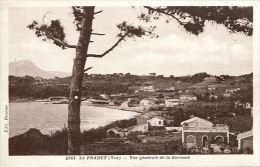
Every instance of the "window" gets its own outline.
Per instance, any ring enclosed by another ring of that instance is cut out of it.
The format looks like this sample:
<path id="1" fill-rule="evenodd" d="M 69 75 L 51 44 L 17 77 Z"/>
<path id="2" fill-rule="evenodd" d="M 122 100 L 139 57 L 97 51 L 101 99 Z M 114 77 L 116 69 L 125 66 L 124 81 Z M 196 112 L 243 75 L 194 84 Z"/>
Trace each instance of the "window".
<path id="1" fill-rule="evenodd" d="M 202 146 L 204 147 L 208 145 L 208 135 L 207 137 L 206 135 L 202 137 Z"/>
<path id="2" fill-rule="evenodd" d="M 196 140 L 195 136 L 191 135 L 187 136 L 186 140 L 186 144 L 187 148 L 191 148 L 196 146 Z"/>
<path id="3" fill-rule="evenodd" d="M 161 121 L 157 122 L 160 124 L 158 125 L 161 125 Z"/>
<path id="4" fill-rule="evenodd" d="M 196 143 L 196 139 L 193 135 L 189 135 L 187 138 L 186 142 L 189 143 Z"/>
<path id="5" fill-rule="evenodd" d="M 220 144 L 224 142 L 224 137 L 222 136 L 216 136 L 215 138 L 216 144 Z"/>

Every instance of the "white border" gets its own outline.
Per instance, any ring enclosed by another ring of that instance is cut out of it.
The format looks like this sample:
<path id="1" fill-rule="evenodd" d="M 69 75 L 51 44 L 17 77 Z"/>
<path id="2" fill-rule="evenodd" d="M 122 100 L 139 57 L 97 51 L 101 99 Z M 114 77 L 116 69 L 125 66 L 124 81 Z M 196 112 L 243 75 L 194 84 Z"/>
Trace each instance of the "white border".
<path id="1" fill-rule="evenodd" d="M 182 160 L 178 159 L 170 160 L 130 160 L 128 156 L 121 156 L 124 160 L 117 161 L 99 160 L 93 160 L 83 161 L 77 160 L 65 161 L 65 156 L 8 156 L 8 133 L 3 133 L 3 117 L 1 117 L 1 154 L 0 159 L 1 165 L 5 167 L 25 167 L 56 166 L 54 167 L 62 166 L 66 167 L 73 166 L 260 166 L 260 155 L 259 153 L 260 149 L 259 141 L 260 137 L 259 132 L 260 122 L 259 115 L 260 105 L 259 107 L 260 98 L 259 94 L 260 80 L 259 81 L 260 73 L 260 67 L 259 36 L 260 38 L 259 29 L 259 17 L 260 5 L 259 1 L 247 0 L 221 1 L 199 0 L 189 1 L 185 0 L 181 1 L 147 1 L 141 0 L 109 1 L 98 0 L 86 1 L 79 0 L 73 1 L 58 0 L 54 1 L 49 0 L 41 1 L 9 0 L 11 1 L 2 0 L 0 4 L 1 20 L 0 28 L 1 36 L 0 48 L 1 60 L 0 58 L 1 66 L 0 76 L 1 78 L 1 85 L 0 89 L 1 95 L 0 103 L 1 111 L 1 116 L 3 113 L 8 102 L 8 25 L 8 7 L 64 7 L 74 5 L 84 5 L 107 6 L 138 6 L 149 5 L 153 6 L 162 5 L 171 5 L 180 6 L 184 5 L 201 6 L 254 6 L 254 19 L 253 48 L 254 54 L 253 59 L 254 83 L 253 81 L 254 91 L 254 109 L 253 113 L 254 117 L 253 127 L 254 141 L 254 155 L 192 155 L 189 160 Z"/>

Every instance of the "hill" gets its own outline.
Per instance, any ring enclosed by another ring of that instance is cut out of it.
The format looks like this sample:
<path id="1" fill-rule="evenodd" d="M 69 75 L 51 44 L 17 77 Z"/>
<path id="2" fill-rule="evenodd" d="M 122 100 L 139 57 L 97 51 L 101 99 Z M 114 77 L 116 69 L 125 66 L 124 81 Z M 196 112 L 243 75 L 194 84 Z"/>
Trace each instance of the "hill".
<path id="1" fill-rule="evenodd" d="M 21 61 L 13 62 L 9 63 L 9 75 L 18 76 L 26 76 L 39 77 L 47 79 L 52 78 L 59 77 L 61 78 L 69 76 L 71 74 L 67 73 L 54 71 L 45 71 L 36 66 L 36 65 L 29 60 L 19 60 Z"/>

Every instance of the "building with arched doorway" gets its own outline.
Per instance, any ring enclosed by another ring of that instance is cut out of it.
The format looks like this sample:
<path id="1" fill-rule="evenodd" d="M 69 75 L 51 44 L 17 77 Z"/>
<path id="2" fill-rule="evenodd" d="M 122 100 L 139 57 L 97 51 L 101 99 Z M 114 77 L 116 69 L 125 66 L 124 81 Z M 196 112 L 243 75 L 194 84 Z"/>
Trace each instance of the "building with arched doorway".
<path id="1" fill-rule="evenodd" d="M 181 122 L 182 130 L 182 142 L 185 144 L 187 148 L 196 147 L 206 147 L 210 144 L 214 144 L 229 143 L 229 128 L 227 125 L 223 124 L 214 124 L 209 121 L 202 119 L 198 117 L 194 117 L 185 121 Z"/>

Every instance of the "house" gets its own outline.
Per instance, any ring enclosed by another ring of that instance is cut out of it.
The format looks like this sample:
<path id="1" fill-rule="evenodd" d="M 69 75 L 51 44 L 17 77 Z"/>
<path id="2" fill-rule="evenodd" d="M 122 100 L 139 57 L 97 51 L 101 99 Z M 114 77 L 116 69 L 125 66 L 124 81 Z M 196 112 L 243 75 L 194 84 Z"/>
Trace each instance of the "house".
<path id="1" fill-rule="evenodd" d="M 180 84 L 183 82 L 179 80 L 175 83 Z"/>
<path id="2" fill-rule="evenodd" d="M 178 94 L 179 93 L 185 92 L 182 90 L 178 90 Z"/>
<path id="3" fill-rule="evenodd" d="M 35 77 L 35 84 L 43 84 L 44 83 L 44 79 L 40 77 Z"/>
<path id="4" fill-rule="evenodd" d="M 127 101 L 123 101 L 125 102 L 122 102 L 120 106 L 121 106 L 122 109 L 128 109 L 129 107 L 129 102 Z"/>
<path id="5" fill-rule="evenodd" d="M 124 137 L 128 135 L 128 133 L 127 129 L 123 129 L 118 127 L 114 127 L 107 130 L 107 135 L 119 137 Z"/>
<path id="6" fill-rule="evenodd" d="M 173 107 L 178 105 L 182 103 L 181 102 L 179 99 L 165 99 L 165 106 L 168 107 Z"/>
<path id="7" fill-rule="evenodd" d="M 211 91 L 215 91 L 216 89 L 217 88 L 213 85 L 208 85 L 208 90 Z"/>
<path id="8" fill-rule="evenodd" d="M 138 124 L 140 124 L 147 123 L 148 119 L 147 117 L 141 115 L 141 116 L 136 117 L 137 123 Z"/>
<path id="9" fill-rule="evenodd" d="M 232 96 L 231 95 L 230 93 L 229 93 L 223 93 L 223 96 L 227 98 Z"/>
<path id="10" fill-rule="evenodd" d="M 217 99 L 218 99 L 218 96 L 213 94 L 210 94 L 209 97 L 210 100 Z"/>
<path id="11" fill-rule="evenodd" d="M 216 83 L 217 82 L 217 78 L 215 77 L 205 77 L 203 82 L 206 83 Z"/>
<path id="12" fill-rule="evenodd" d="M 148 122 L 144 122 L 146 123 L 139 124 L 132 126 L 128 127 L 128 131 L 129 133 L 132 132 L 147 132 L 148 130 Z"/>
<path id="13" fill-rule="evenodd" d="M 136 116 L 137 122 L 137 124 L 140 124 L 147 123 L 149 119 L 153 118 L 153 117 L 158 115 L 162 113 L 157 113 L 153 111 L 152 112 L 148 112 L 141 115 L 137 117 Z"/>
<path id="14" fill-rule="evenodd" d="M 166 90 L 170 91 L 174 91 L 175 89 L 176 88 L 172 86 L 172 87 L 167 88 Z"/>
<path id="15" fill-rule="evenodd" d="M 182 102 L 193 101 L 197 101 L 197 97 L 195 95 L 191 95 L 190 94 L 186 95 L 181 95 L 180 98 L 181 103 Z"/>
<path id="16" fill-rule="evenodd" d="M 139 104 L 140 100 L 137 98 L 129 98 L 127 99 L 128 103 L 128 106 L 131 107 L 135 107 L 139 106 Z"/>
<path id="17" fill-rule="evenodd" d="M 253 150 L 253 134 L 251 129 L 250 131 L 249 131 L 242 133 L 238 134 L 237 138 L 238 142 L 238 150 L 240 150 L 244 153 L 248 152 L 249 150 Z"/>
<path id="18" fill-rule="evenodd" d="M 139 106 L 142 106 L 144 110 L 150 109 L 151 107 L 155 105 L 155 99 L 142 99 L 139 104 L 141 105 Z"/>
<path id="19" fill-rule="evenodd" d="M 251 108 L 251 104 L 247 102 L 246 104 L 245 102 L 245 107 L 246 109 L 250 109 Z"/>
<path id="20" fill-rule="evenodd" d="M 150 85 L 151 86 L 143 86 L 139 89 L 140 91 L 151 92 L 155 92 L 155 90 L 154 86 Z"/>
<path id="21" fill-rule="evenodd" d="M 182 130 L 182 141 L 187 148 L 198 147 L 207 147 L 208 145 L 216 143 L 217 144 L 225 143 L 229 143 L 229 128 L 227 125 L 223 124 L 214 124 L 209 121 L 206 120 L 198 117 L 194 117 L 192 118 L 181 122 Z"/>
<path id="22" fill-rule="evenodd" d="M 231 89 L 226 89 L 225 92 L 227 93 L 231 93 L 231 94 L 236 92 L 240 90 L 240 88 L 229 88 Z"/>
<path id="23" fill-rule="evenodd" d="M 164 121 L 165 119 L 163 117 L 159 116 L 154 116 L 154 117 L 148 120 L 148 122 L 149 126 L 154 127 L 163 127 L 164 125 Z"/>

